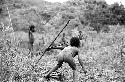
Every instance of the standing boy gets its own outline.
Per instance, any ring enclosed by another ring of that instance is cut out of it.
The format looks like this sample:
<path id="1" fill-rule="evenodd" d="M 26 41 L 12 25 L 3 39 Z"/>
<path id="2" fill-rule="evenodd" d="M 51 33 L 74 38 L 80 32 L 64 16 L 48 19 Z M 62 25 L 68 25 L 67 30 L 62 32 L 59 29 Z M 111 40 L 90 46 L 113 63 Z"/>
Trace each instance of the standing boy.
<path id="1" fill-rule="evenodd" d="M 33 52 L 32 54 L 33 50 L 33 45 L 35 40 L 34 39 L 33 32 L 35 32 L 35 27 L 36 26 L 33 25 L 29 26 L 29 33 L 28 34 L 29 38 L 29 42 L 28 46 L 31 54 L 31 58 L 33 56 Z"/>

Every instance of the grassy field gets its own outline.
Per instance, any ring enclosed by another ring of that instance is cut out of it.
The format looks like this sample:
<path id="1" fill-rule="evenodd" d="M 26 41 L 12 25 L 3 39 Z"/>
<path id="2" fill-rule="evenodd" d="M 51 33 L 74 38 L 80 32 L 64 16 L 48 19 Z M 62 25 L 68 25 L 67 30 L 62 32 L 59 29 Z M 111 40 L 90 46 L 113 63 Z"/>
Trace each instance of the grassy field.
<path id="1" fill-rule="evenodd" d="M 124 82 L 125 76 L 124 61 L 125 57 L 121 53 L 121 49 L 123 45 L 124 47 L 124 37 L 125 31 L 124 33 L 125 28 L 117 29 L 116 30 L 117 26 L 112 26 L 114 27 L 114 31 L 107 33 L 102 33 L 98 34 L 95 32 L 90 31 L 86 31 L 85 33 L 87 37 L 86 41 L 82 40 L 82 46 L 80 49 L 80 55 L 84 63 L 85 67 L 86 71 L 87 69 L 87 74 L 85 75 L 81 69 L 81 67 L 78 61 L 76 56 L 75 59 L 76 64 L 77 62 L 78 82 Z M 0 40 L 0 46 L 1 44 L 0 51 L 0 60 L 1 64 L 0 66 L 1 70 L 0 81 L 3 82 L 42 82 L 42 77 L 46 74 L 48 70 L 52 69 L 57 63 L 56 58 L 54 58 L 58 55 L 59 51 L 55 50 L 51 52 L 46 52 L 46 53 L 35 67 L 33 70 L 31 65 L 34 65 L 42 54 L 43 53 L 35 53 L 41 51 L 52 41 L 52 40 L 56 35 L 53 36 L 48 34 L 42 34 L 34 33 L 35 38 L 34 49 L 34 56 L 31 60 L 28 53 L 29 51 L 27 47 L 28 40 L 27 37 L 28 37 L 27 33 L 23 32 L 15 32 L 15 41 L 13 45 L 10 40 L 13 36 L 10 34 L 7 35 L 8 40 L 6 39 Z M 68 64 L 64 63 L 62 67 L 57 71 L 62 74 L 64 81 L 62 82 L 72 82 L 72 71 Z M 45 45 L 42 44 L 43 39 L 40 38 L 44 37 L 45 41 Z M 59 81 L 53 80 L 49 81 L 52 82 L 57 82 Z"/>
<path id="2" fill-rule="evenodd" d="M 0 23 L 0 82 L 42 82 L 44 75 L 57 64 L 56 57 L 61 50 L 52 50 L 44 54 L 41 59 L 38 63 L 34 68 L 32 67 L 38 60 L 43 53 L 46 48 L 50 45 L 53 40 L 65 25 L 70 18 L 70 21 L 67 26 L 57 39 L 54 44 L 59 46 L 62 35 L 62 33 L 66 33 L 66 39 L 69 44 L 69 39 L 73 36 L 77 36 L 79 31 L 81 30 L 85 39 L 81 40 L 81 46 L 79 55 L 80 55 L 86 70 L 87 70 L 87 74 L 84 74 L 78 61 L 77 56 L 74 58 L 77 65 L 78 78 L 78 82 L 125 82 L 125 47 L 125 28 L 124 24 L 125 16 L 125 10 L 124 6 L 120 3 L 120 4 L 116 3 L 109 5 L 103 0 L 71 0 L 64 3 L 52 3 L 42 0 L 5 0 L 7 1 L 1 0 L 0 3 L 0 18 L 1 16 Z M 63 81 L 61 82 L 72 82 L 73 78 L 72 69 L 65 62 L 62 67 L 63 68 L 58 69 L 53 75 L 58 73 Z M 35 25 L 36 32 L 33 34 L 35 38 L 33 54 L 33 58 L 31 60 L 31 54 L 29 54 L 28 43 L 28 29 L 30 25 Z M 59 82 L 59 81 L 52 79 L 48 82 Z M 8 25 L 13 27 L 12 29 L 4 28 L 9 26 Z M 5 35 L 3 32 L 5 29 Z"/>

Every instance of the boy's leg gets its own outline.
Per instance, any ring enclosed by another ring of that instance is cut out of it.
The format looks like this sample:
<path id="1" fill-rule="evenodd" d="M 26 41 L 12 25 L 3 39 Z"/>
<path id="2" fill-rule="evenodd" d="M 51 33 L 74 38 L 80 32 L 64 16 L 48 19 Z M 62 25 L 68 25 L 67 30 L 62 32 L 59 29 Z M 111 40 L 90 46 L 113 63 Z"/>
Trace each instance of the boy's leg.
<path id="1" fill-rule="evenodd" d="M 31 45 L 29 41 L 28 43 L 29 54 L 28 52 L 29 56 L 31 53 Z"/>
<path id="2" fill-rule="evenodd" d="M 29 52 L 31 59 L 33 56 L 33 43 L 28 42 L 30 43 L 28 43 Z"/>
<path id="3" fill-rule="evenodd" d="M 73 70 L 73 82 L 78 82 L 77 79 L 77 71 L 75 70 Z"/>
<path id="4" fill-rule="evenodd" d="M 58 62 L 58 64 L 51 70 L 50 70 L 46 76 L 46 78 L 49 78 L 50 74 L 55 71 L 62 66 L 63 62 Z"/>
<path id="5" fill-rule="evenodd" d="M 77 82 L 77 76 L 76 65 L 74 60 L 71 56 L 71 58 L 66 59 L 66 61 L 72 69 L 73 71 L 73 82 Z"/>
<path id="6" fill-rule="evenodd" d="M 33 43 L 31 43 L 31 59 L 33 56 Z"/>

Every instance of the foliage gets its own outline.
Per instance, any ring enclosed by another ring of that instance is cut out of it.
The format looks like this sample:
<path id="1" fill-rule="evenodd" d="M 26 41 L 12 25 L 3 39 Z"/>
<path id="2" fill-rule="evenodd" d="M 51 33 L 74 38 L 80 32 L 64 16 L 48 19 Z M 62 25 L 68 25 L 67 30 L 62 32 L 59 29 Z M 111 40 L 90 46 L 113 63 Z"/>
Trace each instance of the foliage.
<path id="1" fill-rule="evenodd" d="M 37 82 L 41 82 L 41 78 L 51 69 L 57 64 L 56 57 L 60 51 L 54 50 L 45 53 L 45 54 L 33 70 L 32 66 L 40 57 L 45 49 L 51 42 L 60 30 L 65 25 L 67 20 L 69 19 L 71 20 L 67 27 L 65 28 L 63 32 L 66 33 L 66 37 L 67 43 L 72 36 L 77 36 L 80 29 L 86 38 L 81 41 L 80 55 L 86 70 L 87 70 L 87 75 L 84 74 L 78 61 L 77 57 L 74 58 L 77 65 L 78 78 L 78 82 L 84 81 L 95 82 L 124 82 L 124 75 L 125 77 L 124 68 L 124 56 L 121 52 L 121 48 L 124 48 L 124 38 L 125 30 L 124 26 L 124 6 L 117 3 L 110 5 L 108 5 L 105 1 L 101 0 L 71 0 L 64 3 L 50 3 L 45 1 L 33 0 L 10 0 L 8 3 L 10 11 L 14 30 L 15 41 L 13 44 L 11 41 L 12 37 L 12 33 L 6 33 L 5 37 L 0 37 L 0 82 Z M 35 41 L 34 46 L 34 50 L 33 52 L 34 56 L 31 60 L 30 56 L 29 51 L 27 47 L 28 43 L 28 36 L 27 29 L 30 24 L 34 24 L 37 30 L 34 34 Z M 62 68 L 61 68 L 55 72 L 63 75 L 63 79 L 67 82 L 72 81 L 72 71 L 68 64 L 64 63 Z M 2 21 L 4 24 L 8 24 L 8 16 L 6 13 L 6 7 L 3 7 L 4 12 L 2 12 L 3 16 Z M 60 39 L 61 41 L 62 33 L 57 39 L 53 45 L 59 45 Z M 101 32 L 105 30 L 107 32 Z M 52 82 L 56 80 L 52 80 Z"/>
<path id="2" fill-rule="evenodd" d="M 11 16 L 13 24 L 14 30 L 17 31 L 21 30 L 26 31 L 27 27 L 31 24 L 32 24 L 36 25 L 37 29 L 37 32 L 41 32 L 47 30 L 49 30 L 45 27 L 49 24 L 52 29 L 54 27 L 59 28 L 61 24 L 62 26 L 67 19 L 77 19 L 79 24 L 81 23 L 82 25 L 78 26 L 80 29 L 85 27 L 84 26 L 90 25 L 93 29 L 94 28 L 93 30 L 95 30 L 99 33 L 100 31 L 105 29 L 107 33 L 109 30 L 109 29 L 107 25 L 116 25 L 119 23 L 120 25 L 124 25 L 124 17 L 125 19 L 124 12 L 125 12 L 124 7 L 122 4 L 115 3 L 111 5 L 109 5 L 103 0 L 71 0 L 61 4 L 59 3 L 50 3 L 45 1 L 41 1 L 25 0 L 27 1 L 19 0 L 11 0 L 13 1 L 9 1 L 9 5 L 12 5 L 8 8 L 11 10 Z M 4 19 L 4 21 L 7 21 L 7 19 Z M 38 4 L 40 3 L 41 5 Z"/>
<path id="3" fill-rule="evenodd" d="M 115 3 L 110 6 L 104 2 L 103 1 L 99 2 L 93 1 L 94 2 L 90 1 L 92 2 L 86 2 L 90 4 L 86 5 L 86 9 L 88 10 L 85 10 L 85 15 L 84 15 L 88 23 L 90 23 L 90 27 L 91 25 L 94 29 L 95 30 L 98 32 L 103 29 L 105 25 L 117 25 L 119 23 L 120 25 L 124 25 L 123 18 L 124 20 L 124 15 L 123 13 L 125 12 L 124 7 L 121 3 L 121 5 L 117 3 Z"/>
<path id="4" fill-rule="evenodd" d="M 124 5 L 123 4 L 115 3 L 110 6 L 112 7 L 109 7 L 109 10 L 112 12 L 113 16 L 112 17 L 118 21 L 115 21 L 121 25 L 124 25 L 125 23 L 123 20 L 125 19 L 125 14 L 124 16 L 125 10 Z"/>
<path id="5" fill-rule="evenodd" d="M 83 44 L 83 48 L 82 46 L 80 50 L 80 55 L 86 70 L 87 70 L 87 74 L 85 75 L 82 70 L 77 59 L 77 57 L 76 56 L 75 61 L 77 64 L 78 80 L 81 81 L 110 81 L 108 82 L 114 81 L 118 81 L 122 82 L 122 77 L 124 74 L 124 59 L 123 61 L 124 57 L 123 55 L 122 60 L 121 59 L 120 49 L 123 44 L 124 33 L 123 28 L 125 31 L 124 27 L 120 27 L 121 29 L 114 30 L 114 32 L 106 33 L 102 33 L 98 34 L 93 32 L 87 31 L 84 33 L 88 36 L 87 37 L 86 41 L 82 40 Z M 15 47 L 13 46 L 12 45 L 9 40 L 5 40 L 7 41 L 5 43 L 2 39 L 1 41 L 1 45 L 0 52 L 1 63 L 0 67 L 2 70 L 1 76 L 1 81 L 16 81 L 33 82 L 31 81 L 39 82 L 41 78 L 41 77 L 45 75 L 47 71 L 54 67 L 57 63 L 55 58 L 59 52 L 55 50 L 51 52 L 47 52 L 42 58 L 33 71 L 31 64 L 32 65 L 34 65 L 34 64 L 38 59 L 42 53 L 38 54 L 39 53 L 35 53 L 40 50 L 34 50 L 34 55 L 33 59 L 29 58 L 30 54 L 28 54 L 28 49 L 25 47 L 21 47 L 16 45 Z M 71 80 L 72 80 L 72 71 L 68 64 L 64 63 L 62 68 L 61 68 L 54 73 L 60 73 L 64 74 L 65 78 L 65 81 L 68 82 Z M 55 37 L 49 34 L 47 32 L 46 35 L 41 35 L 44 36 L 49 36 L 44 39 L 48 40 L 44 43 L 47 44 L 48 44 L 50 40 L 48 37 Z M 42 49 L 44 48 L 44 46 L 38 47 L 40 46 L 35 46 L 39 42 L 35 42 L 34 46 Z M 39 40 L 37 39 L 38 37 L 40 38 L 41 36 L 37 34 L 35 34 L 35 40 Z M 21 40 L 18 37 L 22 37 L 18 35 L 16 41 L 17 40 Z M 25 36 L 23 31 L 21 35 Z M 25 38 L 22 38 L 22 40 L 23 42 Z M 111 28 L 115 28 L 117 27 L 113 27 Z M 41 38 L 40 43 L 42 40 Z"/>

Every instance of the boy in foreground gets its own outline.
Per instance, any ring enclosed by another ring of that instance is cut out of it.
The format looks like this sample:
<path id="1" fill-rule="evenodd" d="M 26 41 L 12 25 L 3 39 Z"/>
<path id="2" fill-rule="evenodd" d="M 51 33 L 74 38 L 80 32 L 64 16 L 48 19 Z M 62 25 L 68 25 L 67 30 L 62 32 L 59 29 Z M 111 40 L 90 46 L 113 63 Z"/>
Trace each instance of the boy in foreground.
<path id="1" fill-rule="evenodd" d="M 76 73 L 76 66 L 75 62 L 73 58 L 77 55 L 78 55 L 78 58 L 80 65 L 81 65 L 84 72 L 85 74 L 86 72 L 82 63 L 82 60 L 81 60 L 79 55 L 78 52 L 79 54 L 80 42 L 79 38 L 75 37 L 72 37 L 70 40 L 70 46 L 68 46 L 64 48 L 60 47 L 55 48 L 51 47 L 53 48 L 48 48 L 47 51 L 51 50 L 52 49 L 61 49 L 62 50 L 57 57 L 58 64 L 51 70 L 50 70 L 46 76 L 45 77 L 45 78 L 49 78 L 51 73 L 55 71 L 62 66 L 63 62 L 64 62 L 68 63 L 71 68 L 72 68 L 73 72 L 73 81 L 76 82 L 77 82 L 76 79 L 77 74 Z"/>

